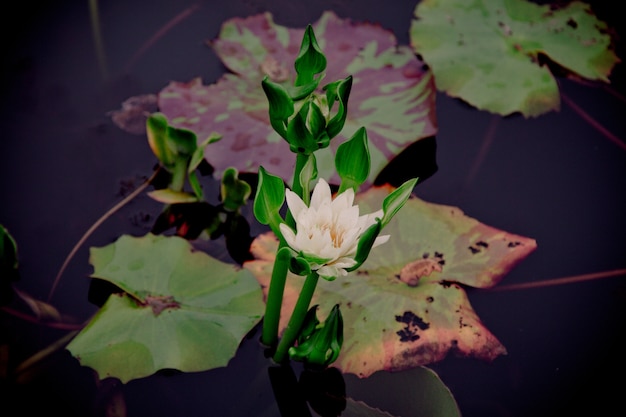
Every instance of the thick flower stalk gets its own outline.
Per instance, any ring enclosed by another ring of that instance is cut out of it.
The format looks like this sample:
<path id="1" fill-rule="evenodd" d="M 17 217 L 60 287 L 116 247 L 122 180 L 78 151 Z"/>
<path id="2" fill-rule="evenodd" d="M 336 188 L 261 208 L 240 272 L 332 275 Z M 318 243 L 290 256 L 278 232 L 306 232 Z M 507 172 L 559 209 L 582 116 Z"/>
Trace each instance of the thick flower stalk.
<path id="1" fill-rule="evenodd" d="M 280 231 L 286 243 L 303 258 L 308 261 L 312 270 L 325 279 L 332 280 L 339 276 L 344 276 L 348 273 L 346 269 L 354 267 L 357 263 L 355 259 L 357 251 L 359 240 L 366 230 L 376 224 L 376 219 L 382 218 L 383 213 L 382 209 L 370 214 L 360 215 L 359 205 L 354 205 L 354 190 L 350 188 L 332 199 L 330 185 L 323 179 L 319 179 L 312 194 L 309 206 L 294 192 L 286 189 L 286 199 L 288 207 L 296 223 L 296 231 L 284 223 L 280 224 Z M 389 240 L 389 235 L 375 237 L 372 247 L 378 246 Z"/>

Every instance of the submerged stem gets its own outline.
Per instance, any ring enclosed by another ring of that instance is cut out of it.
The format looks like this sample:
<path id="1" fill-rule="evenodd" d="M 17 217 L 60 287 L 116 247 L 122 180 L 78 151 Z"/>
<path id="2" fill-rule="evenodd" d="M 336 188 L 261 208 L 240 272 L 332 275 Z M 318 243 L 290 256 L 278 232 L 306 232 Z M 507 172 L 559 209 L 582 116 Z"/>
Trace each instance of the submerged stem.
<path id="1" fill-rule="evenodd" d="M 108 70 L 108 66 L 106 60 L 106 54 L 105 54 L 99 17 L 98 4 L 98 0 L 89 0 L 90 17 L 96 52 L 99 67 L 103 81 L 107 81 L 109 77 Z"/>
<path id="2" fill-rule="evenodd" d="M 57 274 L 50 290 L 47 301 L 50 302 L 55 290 L 62 275 L 70 262 L 78 250 L 95 230 L 106 220 L 110 217 L 117 211 L 137 196 L 147 188 L 160 172 L 161 167 L 155 170 L 155 171 L 150 178 L 149 178 L 130 194 L 110 209 L 97 220 L 84 234 L 69 253 Z"/>
<path id="3" fill-rule="evenodd" d="M 316 271 L 312 271 L 307 277 L 302 288 L 288 324 L 283 334 L 273 358 L 276 363 L 283 363 L 287 357 L 289 348 L 292 347 L 299 333 L 307 312 L 315 290 L 319 277 Z"/>
<path id="4" fill-rule="evenodd" d="M 537 288 L 581 282 L 604 278 L 614 277 L 624 275 L 626 275 L 626 269 L 619 269 L 615 270 L 612 270 L 566 277 L 540 281 L 505 285 L 492 288 L 488 291 L 504 291 L 524 289 Z"/>

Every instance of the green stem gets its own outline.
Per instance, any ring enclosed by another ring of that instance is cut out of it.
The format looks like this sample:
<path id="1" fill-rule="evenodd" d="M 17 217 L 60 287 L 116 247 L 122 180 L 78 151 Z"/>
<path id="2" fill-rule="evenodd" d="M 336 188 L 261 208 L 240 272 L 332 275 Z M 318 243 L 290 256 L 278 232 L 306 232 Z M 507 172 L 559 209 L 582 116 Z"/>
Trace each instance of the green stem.
<path id="1" fill-rule="evenodd" d="M 276 363 L 280 363 L 284 362 L 288 355 L 289 348 L 292 347 L 298 335 L 313 296 L 319 277 L 316 271 L 312 271 L 307 277 L 299 296 L 288 324 L 280 341 L 273 358 Z"/>
<path id="2" fill-rule="evenodd" d="M 291 256 L 290 249 L 283 250 L 279 249 L 277 252 L 267 297 L 266 305 L 261 341 L 265 345 L 270 346 L 274 346 L 278 339 L 278 330 L 282 301 L 288 268 Z"/>
<path id="3" fill-rule="evenodd" d="M 179 157 L 175 162 L 174 168 L 172 173 L 172 177 L 170 183 L 170 188 L 175 191 L 183 191 L 185 178 L 187 173 L 187 161 Z"/>

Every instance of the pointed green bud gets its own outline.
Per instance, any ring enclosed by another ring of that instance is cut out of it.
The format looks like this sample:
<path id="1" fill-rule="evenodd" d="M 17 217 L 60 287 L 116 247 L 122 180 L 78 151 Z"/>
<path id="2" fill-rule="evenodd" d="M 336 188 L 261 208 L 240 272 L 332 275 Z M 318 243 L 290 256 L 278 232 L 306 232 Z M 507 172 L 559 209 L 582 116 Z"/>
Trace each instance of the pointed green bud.
<path id="1" fill-rule="evenodd" d="M 302 169 L 299 176 L 299 182 L 302 189 L 302 197 L 304 202 L 308 205 L 310 201 L 310 192 L 311 194 L 310 185 L 311 181 L 315 180 L 318 175 L 317 164 L 315 155 L 312 153 L 307 156 L 307 160 Z"/>
<path id="2" fill-rule="evenodd" d="M 326 94 L 329 111 L 331 111 L 336 100 L 338 103 L 337 113 L 330 120 L 327 125 L 327 132 L 330 140 L 342 131 L 347 115 L 348 108 L 347 106 L 352 84 L 352 76 L 348 76 L 343 80 L 329 84 L 324 87 Z"/>
<path id="3" fill-rule="evenodd" d="M 221 185 L 221 199 L 225 210 L 233 212 L 239 210 L 240 207 L 246 204 L 248 198 L 251 192 L 251 187 L 247 182 L 243 181 L 238 178 L 238 171 L 234 168 L 230 167 L 225 170 L 222 176 Z"/>
<path id="4" fill-rule="evenodd" d="M 315 313 L 316 305 L 308 312 L 298 340 L 298 345 L 289 349 L 289 356 L 294 360 L 304 362 L 310 365 L 326 367 L 333 363 L 339 355 L 343 342 L 343 319 L 338 304 L 336 304 L 321 327 Z M 309 313 L 313 310 L 313 314 Z"/>
<path id="5" fill-rule="evenodd" d="M 341 179 L 341 184 L 338 192 L 341 193 L 349 188 L 353 188 L 356 194 L 360 185 L 367 180 L 370 170 L 370 158 L 367 133 L 365 128 L 361 127 L 349 140 L 341 144 L 338 148 L 335 157 L 335 165 L 337 172 Z"/>
<path id="6" fill-rule="evenodd" d="M 326 58 L 317 42 L 312 26 L 309 24 L 305 30 L 302 41 L 299 53 L 294 64 L 297 75 L 295 85 L 299 86 L 311 83 L 314 79 L 314 76 L 324 71 L 327 63 Z"/>
<path id="7" fill-rule="evenodd" d="M 411 195 L 414 188 L 419 178 L 415 178 L 407 181 L 388 195 L 384 200 L 382 205 L 384 214 L 381 220 L 381 226 L 383 227 L 388 224 L 393 217 L 404 205 Z"/>
<path id="8" fill-rule="evenodd" d="M 269 225 L 277 236 L 281 236 L 279 229 L 279 225 L 282 221 L 279 211 L 283 205 L 285 198 L 285 186 L 283 180 L 279 177 L 269 174 L 261 165 L 259 168 L 259 176 L 257 190 L 253 205 L 253 211 L 256 218 L 261 224 Z"/>
<path id="9" fill-rule="evenodd" d="M 294 114 L 294 104 L 292 99 L 286 89 L 281 85 L 273 82 L 266 76 L 262 81 L 262 87 L 268 100 L 269 106 L 269 112 L 270 122 L 274 130 L 282 137 L 286 139 L 287 130 L 286 129 L 286 123 L 288 118 Z"/>

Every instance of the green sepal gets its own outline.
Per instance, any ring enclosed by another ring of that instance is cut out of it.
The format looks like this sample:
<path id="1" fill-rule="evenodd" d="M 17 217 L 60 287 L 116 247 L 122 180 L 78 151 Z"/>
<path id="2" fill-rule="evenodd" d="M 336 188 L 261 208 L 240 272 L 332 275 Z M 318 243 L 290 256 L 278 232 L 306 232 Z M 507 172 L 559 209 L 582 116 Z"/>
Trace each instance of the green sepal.
<path id="1" fill-rule="evenodd" d="M 347 189 L 352 187 L 356 194 L 360 185 L 368 179 L 371 165 L 367 133 L 365 128 L 361 126 L 349 140 L 341 144 L 338 148 L 335 157 L 335 164 L 336 170 L 341 179 L 341 184 L 338 193 L 341 193 Z"/>
<path id="2" fill-rule="evenodd" d="M 266 75 L 262 81 L 262 87 L 268 100 L 269 108 L 269 113 L 270 123 L 273 128 L 279 135 L 285 139 L 287 139 L 286 123 L 288 118 L 294 114 L 294 103 L 286 89 L 280 84 L 272 82 Z"/>
<path id="3" fill-rule="evenodd" d="M 306 314 L 299 332 L 297 339 L 297 343 L 300 345 L 310 338 L 321 323 L 317 316 L 317 312 L 319 305 L 316 304 L 310 307 Z"/>
<path id="4" fill-rule="evenodd" d="M 382 226 L 380 220 L 378 220 L 365 231 L 361 236 L 357 245 L 357 251 L 355 257 L 353 258 L 356 262 L 356 264 L 349 268 L 346 268 L 346 271 L 350 272 L 355 270 L 361 266 L 365 261 L 369 255 L 370 252 L 376 239 L 382 230 Z"/>
<path id="5" fill-rule="evenodd" d="M 301 111 L 296 114 L 293 117 L 289 122 L 287 129 L 287 139 L 292 153 L 309 154 L 317 150 L 317 145 L 306 125 L 306 120 L 305 115 Z"/>
<path id="6" fill-rule="evenodd" d="M 243 181 L 238 178 L 238 171 L 234 168 L 230 167 L 223 171 L 220 190 L 221 192 L 221 200 L 225 210 L 230 211 L 237 211 L 241 206 L 245 205 L 247 200 L 251 193 L 251 187 L 247 182 Z"/>
<path id="7" fill-rule="evenodd" d="M 294 85 L 299 86 L 311 83 L 314 79 L 315 75 L 324 71 L 327 64 L 326 58 L 317 42 L 312 26 L 309 24 L 305 30 L 302 41 L 299 53 L 294 64 L 297 75 Z"/>
<path id="8" fill-rule="evenodd" d="M 393 217 L 404 205 L 411 195 L 414 188 L 419 178 L 413 178 L 415 179 L 408 180 L 388 195 L 384 200 L 382 206 L 384 214 L 381 220 L 381 226 L 383 227 L 388 224 Z"/>
<path id="9" fill-rule="evenodd" d="M 342 131 L 348 112 L 347 106 L 353 79 L 351 75 L 342 80 L 325 85 L 324 89 L 326 92 L 327 101 L 330 112 L 334 106 L 334 102 L 337 101 L 338 103 L 337 113 L 328 122 L 326 130 L 330 140 Z"/>
<path id="10" fill-rule="evenodd" d="M 304 362 L 308 364 L 325 367 L 333 363 L 339 355 L 343 342 L 343 319 L 338 304 L 336 304 L 331 311 L 321 328 L 317 319 L 314 308 L 308 310 L 306 318 L 310 321 L 303 323 L 307 326 L 303 328 L 306 334 L 301 333 L 298 339 L 298 345 L 289 349 L 289 355 L 292 360 Z"/>
<path id="11" fill-rule="evenodd" d="M 258 171 L 258 184 L 253 206 L 253 211 L 256 218 L 261 224 L 269 225 L 277 236 L 281 236 L 279 229 L 279 225 L 282 221 L 279 212 L 285 200 L 285 186 L 283 181 L 280 177 L 269 174 L 261 165 Z"/>
<path id="12" fill-rule="evenodd" d="M 310 264 L 304 257 L 298 256 L 293 256 L 290 261 L 289 270 L 293 273 L 300 276 L 308 276 L 311 272 Z M 295 255 L 295 251 L 294 254 Z"/>
<path id="13" fill-rule="evenodd" d="M 154 154 L 163 166 L 168 170 L 172 168 L 175 162 L 176 156 L 173 149 L 170 148 L 168 142 L 168 122 L 166 117 L 161 113 L 153 113 L 147 118 L 146 125 L 146 131 L 149 145 Z"/>

